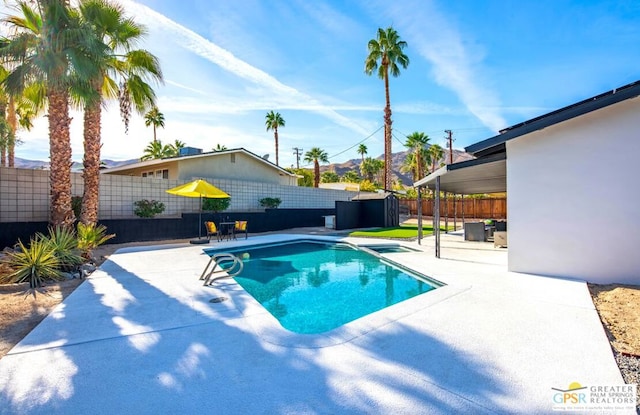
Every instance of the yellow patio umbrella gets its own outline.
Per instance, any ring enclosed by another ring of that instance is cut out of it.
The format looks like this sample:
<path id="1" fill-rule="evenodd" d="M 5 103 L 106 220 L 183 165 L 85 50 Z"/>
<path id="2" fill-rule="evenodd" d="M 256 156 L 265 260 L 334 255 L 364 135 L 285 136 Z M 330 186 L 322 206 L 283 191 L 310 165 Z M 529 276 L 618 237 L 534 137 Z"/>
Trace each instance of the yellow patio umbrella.
<path id="1" fill-rule="evenodd" d="M 185 197 L 196 197 L 200 198 L 200 205 L 198 226 L 199 234 L 197 242 L 196 240 L 189 241 L 192 243 L 206 243 L 207 239 L 201 239 L 201 233 L 202 225 L 201 221 L 202 207 L 202 197 L 209 198 L 230 198 L 228 194 L 202 179 L 199 179 L 194 181 L 166 190 L 167 193 Z"/>

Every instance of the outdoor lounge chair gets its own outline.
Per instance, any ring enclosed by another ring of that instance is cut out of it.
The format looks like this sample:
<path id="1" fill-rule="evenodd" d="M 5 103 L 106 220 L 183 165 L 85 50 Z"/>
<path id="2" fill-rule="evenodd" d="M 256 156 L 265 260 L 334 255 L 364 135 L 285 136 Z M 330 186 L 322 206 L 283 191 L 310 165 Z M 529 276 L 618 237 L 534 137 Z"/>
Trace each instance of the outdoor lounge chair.
<path id="1" fill-rule="evenodd" d="M 215 235 L 218 241 L 220 241 L 220 233 L 217 228 L 214 222 L 210 221 L 205 221 L 207 222 L 204 222 L 207 233 L 207 237 L 210 242 L 211 239 L 211 235 Z"/>
<path id="2" fill-rule="evenodd" d="M 249 238 L 248 237 L 248 229 L 247 231 L 248 226 L 247 221 L 235 221 L 234 235 L 240 232 L 244 232 L 245 234 L 245 239 Z"/>

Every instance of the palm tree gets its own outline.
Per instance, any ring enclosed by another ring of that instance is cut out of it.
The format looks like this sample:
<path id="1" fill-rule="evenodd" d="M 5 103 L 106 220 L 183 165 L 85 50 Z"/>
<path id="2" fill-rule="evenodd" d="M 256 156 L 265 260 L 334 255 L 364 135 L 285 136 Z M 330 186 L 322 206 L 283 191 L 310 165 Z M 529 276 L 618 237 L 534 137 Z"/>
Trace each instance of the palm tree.
<path id="1" fill-rule="evenodd" d="M 361 170 L 361 174 L 365 177 L 371 182 L 375 181 L 374 180 L 374 176 L 377 176 L 384 167 L 384 161 L 379 159 L 375 159 L 370 157 L 366 157 L 360 168 Z"/>
<path id="2" fill-rule="evenodd" d="M 275 147 L 275 153 L 276 165 L 279 165 L 278 132 L 278 127 L 285 127 L 285 121 L 282 117 L 278 112 L 271 111 L 266 114 L 265 121 L 266 129 L 267 131 L 272 130 L 274 131 Z"/>
<path id="3" fill-rule="evenodd" d="M 20 96 L 9 95 L 9 101 L 7 109 L 7 118 L 11 131 L 11 139 L 8 146 L 8 167 L 14 167 L 15 163 L 15 145 L 20 142 L 17 136 L 18 129 L 21 128 L 30 131 L 33 126 L 33 119 L 38 116 L 45 110 L 46 98 L 46 91 L 43 85 L 35 83 L 26 87 Z"/>
<path id="4" fill-rule="evenodd" d="M 213 148 L 214 153 L 215 152 L 218 152 L 227 150 L 227 147 L 218 143 L 216 147 Z"/>
<path id="5" fill-rule="evenodd" d="M 361 156 L 361 164 L 364 163 L 364 157 L 367 153 L 368 149 L 366 145 L 364 144 L 360 144 L 357 150 L 357 151 Z"/>
<path id="6" fill-rule="evenodd" d="M 173 151 L 170 145 L 162 145 L 161 141 L 151 141 L 148 146 L 144 149 L 144 153 L 140 160 L 143 161 L 154 159 L 160 159 L 164 158 L 173 157 Z"/>
<path id="7" fill-rule="evenodd" d="M 154 106 L 151 110 L 144 115 L 145 121 L 145 126 L 153 125 L 153 141 L 156 142 L 156 127 L 164 127 L 164 115 L 159 111 L 158 107 Z"/>
<path id="8" fill-rule="evenodd" d="M 328 157 L 327 153 L 323 150 L 317 147 L 313 147 L 313 148 L 305 153 L 304 160 L 306 162 L 314 162 L 314 186 L 316 189 L 319 185 L 320 179 L 320 175 L 319 162 L 328 163 Z"/>
<path id="9" fill-rule="evenodd" d="M 176 139 L 173 144 L 169 144 L 168 147 L 170 148 L 171 152 L 171 157 L 176 157 L 180 156 L 180 150 L 186 146 L 186 144 L 185 143 L 181 141 Z"/>
<path id="10" fill-rule="evenodd" d="M 439 160 L 444 156 L 444 149 L 440 146 L 437 144 L 432 144 L 427 151 L 431 162 L 431 172 L 434 172 L 436 168 L 438 165 Z"/>
<path id="11" fill-rule="evenodd" d="M 415 167 L 413 177 L 416 182 L 418 180 L 424 176 L 424 168 L 426 164 L 426 147 L 429 141 L 429 136 L 422 132 L 414 132 L 408 136 L 404 146 L 412 150 L 414 155 L 413 159 L 415 163 Z"/>
<path id="12" fill-rule="evenodd" d="M 340 178 L 336 172 L 334 171 L 329 170 L 324 172 L 321 175 L 321 182 L 324 183 L 335 183 L 339 182 Z"/>
<path id="13" fill-rule="evenodd" d="M 5 81 L 5 87 L 10 95 L 19 96 L 28 84 L 39 83 L 45 87 L 48 106 L 50 153 L 50 193 L 51 223 L 55 226 L 71 226 L 74 221 L 71 199 L 71 182 L 70 167 L 72 163 L 69 126 L 71 121 L 69 114 L 69 90 L 72 85 L 86 85 L 100 73 L 95 58 L 103 52 L 105 45 L 98 41 L 90 30 L 82 25 L 77 11 L 69 8 L 65 1 L 55 0 L 37 2 L 38 10 L 33 9 L 25 0 L 17 2 L 23 16 L 14 16 L 3 19 L 9 25 L 12 33 L 6 44 L 0 50 L 0 56 L 11 70 Z"/>
<path id="14" fill-rule="evenodd" d="M 0 165 L 10 167 L 14 167 L 15 163 L 15 146 L 17 142 L 17 131 L 19 126 L 29 130 L 32 126 L 32 121 L 36 114 L 43 110 L 44 100 L 44 90 L 41 85 L 35 84 L 26 87 L 21 96 L 10 95 L 6 90 L 3 84 L 9 73 L 5 67 L 0 66 L 0 107 L 0 118 L 7 122 L 7 129 L 2 131 L 2 137 L 0 145 Z M 6 41 L 0 40 L 0 47 L 6 45 Z"/>
<path id="15" fill-rule="evenodd" d="M 392 127 L 391 110 L 389 88 L 389 73 L 395 77 L 399 76 L 400 72 L 398 65 L 399 64 L 406 69 L 409 63 L 409 58 L 403 53 L 403 49 L 407 46 L 406 42 L 401 40 L 396 31 L 391 26 L 386 29 L 378 28 L 377 39 L 371 39 L 368 43 L 368 48 L 369 54 L 365 61 L 365 74 L 370 75 L 377 70 L 378 77 L 384 81 L 386 103 L 384 111 L 385 130 L 384 173 L 384 189 L 391 189 L 391 181 Z"/>
<path id="16" fill-rule="evenodd" d="M 349 170 L 342 175 L 341 181 L 351 183 L 356 183 L 360 181 L 360 177 L 356 171 L 354 170 Z"/>
<path id="17" fill-rule="evenodd" d="M 104 0 L 85 0 L 80 3 L 79 10 L 84 23 L 90 27 L 96 37 L 107 46 L 96 62 L 100 69 L 99 74 L 91 80 L 91 87 L 97 98 L 85 102 L 84 113 L 84 191 L 80 221 L 86 225 L 96 224 L 98 219 L 101 139 L 101 111 L 103 98 L 110 99 L 119 99 L 121 113 L 127 130 L 132 104 L 141 115 L 147 109 L 153 106 L 156 94 L 146 80 L 162 81 L 162 75 L 157 58 L 148 51 L 132 48 L 146 33 L 145 29 L 124 15 L 124 9 L 119 5 L 113 5 Z"/>

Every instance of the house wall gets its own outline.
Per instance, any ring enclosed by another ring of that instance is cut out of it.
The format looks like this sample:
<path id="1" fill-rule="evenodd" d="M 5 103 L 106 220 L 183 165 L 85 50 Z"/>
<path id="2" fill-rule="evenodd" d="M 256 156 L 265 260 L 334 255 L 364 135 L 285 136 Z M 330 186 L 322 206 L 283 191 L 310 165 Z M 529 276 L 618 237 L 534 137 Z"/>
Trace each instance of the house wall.
<path id="1" fill-rule="evenodd" d="M 226 179 L 246 181 L 258 181 L 266 183 L 297 186 L 297 178 L 281 173 L 275 168 L 258 161 L 254 158 L 240 152 L 210 157 L 193 158 L 185 160 L 178 160 L 179 166 L 179 178 L 183 179 L 202 176 L 209 177 L 215 177 L 219 179 Z"/>
<path id="2" fill-rule="evenodd" d="M 242 152 L 231 153 L 188 158 L 184 159 L 178 158 L 167 162 L 144 167 L 135 167 L 114 172 L 107 171 L 103 172 L 108 175 L 124 175 L 141 177 L 142 173 L 153 172 L 159 170 L 168 169 L 169 179 L 174 180 L 189 180 L 193 177 L 215 177 L 219 179 L 229 179 L 245 181 L 258 181 L 266 183 L 297 186 L 297 177 L 280 172 L 274 167 L 264 163 Z"/>
<path id="3" fill-rule="evenodd" d="M 507 177 L 509 224 L 508 239 L 509 271 L 582 279 L 596 283 L 625 283 L 640 284 L 640 216 L 637 211 L 640 204 L 640 163 L 637 158 L 640 153 L 640 98 L 622 102 L 515 139 L 507 142 Z"/>
<path id="4" fill-rule="evenodd" d="M 199 208 L 198 199 L 181 197 L 167 194 L 166 190 L 185 183 L 196 177 L 185 180 L 152 179 L 139 177 L 102 174 L 100 185 L 99 220 L 135 217 L 133 202 L 144 199 L 158 200 L 164 203 L 166 208 L 161 217 L 179 217 L 182 213 L 197 212 Z M 263 210 L 259 203 L 260 199 L 267 197 L 278 197 L 283 201 L 279 208 L 302 209 L 335 208 L 335 200 L 348 201 L 358 193 L 339 190 L 321 189 L 266 183 L 261 183 L 205 177 L 207 181 L 231 195 L 230 211 L 242 211 Z M 24 222 L 49 221 L 49 171 L 0 167 L 0 222 Z M 72 173 L 72 196 L 83 196 L 83 181 L 80 173 Z"/>
<path id="5" fill-rule="evenodd" d="M 179 174 L 178 165 L 177 161 L 173 160 L 162 163 L 156 164 L 150 166 L 133 168 L 126 170 L 122 172 L 112 173 L 114 175 L 123 175 L 130 176 L 141 177 L 143 173 L 154 172 L 161 170 L 167 169 L 169 174 L 169 180 L 180 180 Z M 105 176 L 110 174 L 105 171 Z"/>

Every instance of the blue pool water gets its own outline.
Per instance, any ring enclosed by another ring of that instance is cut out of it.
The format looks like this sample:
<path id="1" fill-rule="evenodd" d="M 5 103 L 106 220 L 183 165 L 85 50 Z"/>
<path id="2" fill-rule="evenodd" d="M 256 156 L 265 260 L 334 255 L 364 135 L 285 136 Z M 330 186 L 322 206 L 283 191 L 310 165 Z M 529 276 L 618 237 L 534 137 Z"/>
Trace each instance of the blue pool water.
<path id="1" fill-rule="evenodd" d="M 234 279 L 276 318 L 284 328 L 294 332 L 308 334 L 325 332 L 384 308 L 437 288 L 437 283 L 348 244 L 338 243 L 334 244 L 308 241 L 296 241 L 291 243 L 266 246 L 245 247 L 231 252 L 244 259 L 244 271 Z"/>

